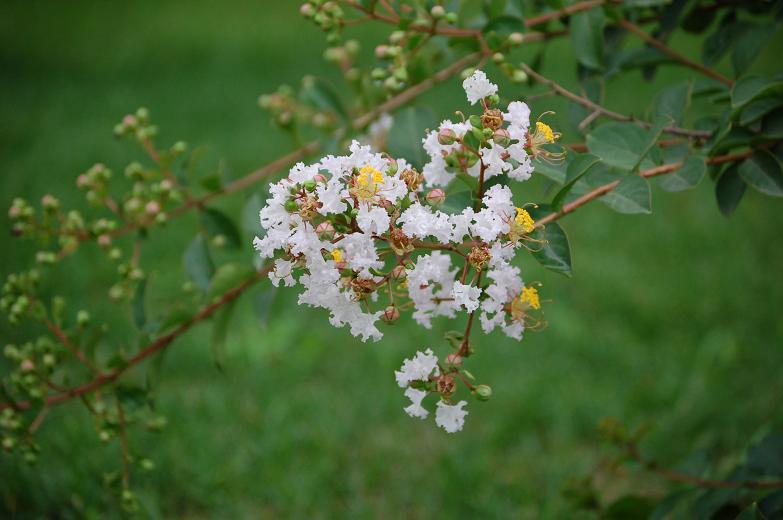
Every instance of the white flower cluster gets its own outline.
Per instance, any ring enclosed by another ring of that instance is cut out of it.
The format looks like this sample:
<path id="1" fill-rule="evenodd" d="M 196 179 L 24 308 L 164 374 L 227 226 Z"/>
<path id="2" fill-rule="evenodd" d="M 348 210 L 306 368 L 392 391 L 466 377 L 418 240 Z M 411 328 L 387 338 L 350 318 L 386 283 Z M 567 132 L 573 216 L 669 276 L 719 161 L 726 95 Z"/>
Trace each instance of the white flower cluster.
<path id="1" fill-rule="evenodd" d="M 430 382 L 430 378 L 436 378 L 441 376 L 438 366 L 438 359 L 430 348 L 423 352 L 418 351 L 413 358 L 405 360 L 400 370 L 394 373 L 399 386 L 406 389 L 404 395 L 411 400 L 411 404 L 403 409 L 411 417 L 423 419 L 428 417 L 429 411 L 422 406 L 422 401 L 430 392 L 408 386 L 412 383 L 417 382 L 423 386 Z M 463 400 L 452 406 L 441 398 L 436 405 L 436 424 L 448 432 L 453 433 L 461 430 L 468 412 L 462 408 L 468 403 Z"/>
<path id="2" fill-rule="evenodd" d="M 536 228 L 533 220 L 524 208 L 514 206 L 510 188 L 498 183 L 483 192 L 480 204 L 450 215 L 431 206 L 444 195 L 438 188 L 423 196 L 424 185 L 446 185 L 460 171 L 483 179 L 504 173 L 517 180 L 529 179 L 532 167 L 526 147 L 532 139 L 528 132 L 530 111 L 523 102 L 511 102 L 506 113 L 485 106 L 481 122 L 445 123 L 422 141 L 431 159 L 421 175 L 400 157 L 396 160 L 353 141 L 346 156 L 330 155 L 313 164 L 296 163 L 286 178 L 270 186 L 270 195 L 259 215 L 264 233 L 253 242 L 262 259 L 278 256 L 269 275 L 273 285 L 302 286 L 298 303 L 326 309 L 332 326 L 348 326 L 352 334 L 365 340 L 382 338 L 377 322 L 398 320 L 400 300 L 408 299 L 412 303 L 414 320 L 428 329 L 434 316 L 456 317 L 459 312 L 478 313 L 484 332 L 499 328 L 509 336 L 520 339 L 531 309 L 539 309 L 536 290 L 523 284 L 519 269 L 510 264 L 515 252 Z M 405 411 L 416 417 L 426 417 L 427 412 L 421 405 L 424 391 L 407 385 L 438 375 L 437 360 L 429 352 L 406 362 L 396 379 L 413 403 Z M 454 406 L 443 400 L 437 404 L 436 422 L 449 432 L 462 428 L 464 401 Z M 477 101 L 498 91 L 480 70 L 464 84 L 469 99 Z"/>

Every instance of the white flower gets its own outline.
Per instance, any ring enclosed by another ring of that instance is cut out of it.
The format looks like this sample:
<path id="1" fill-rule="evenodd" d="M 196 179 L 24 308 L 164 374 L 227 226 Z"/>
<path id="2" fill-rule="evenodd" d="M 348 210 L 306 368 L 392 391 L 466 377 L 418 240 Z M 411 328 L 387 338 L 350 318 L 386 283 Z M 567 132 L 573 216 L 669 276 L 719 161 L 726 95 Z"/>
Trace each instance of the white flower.
<path id="1" fill-rule="evenodd" d="M 365 204 L 359 206 L 359 211 L 356 218 L 359 228 L 366 233 L 381 235 L 389 229 L 390 217 L 385 209 L 378 207 L 374 207 L 370 209 Z"/>
<path id="2" fill-rule="evenodd" d="M 450 405 L 441 400 L 437 403 L 436 418 L 436 424 L 449 433 L 454 433 L 461 430 L 464 424 L 464 419 L 468 412 L 462 409 L 468 403 L 463 400 L 455 405 Z"/>
<path id="3" fill-rule="evenodd" d="M 490 82 L 484 72 L 480 70 L 476 70 L 473 75 L 464 80 L 462 85 L 467 95 L 467 98 L 471 105 L 474 104 L 484 98 L 497 93 L 498 89 L 497 85 Z"/>
<path id="4" fill-rule="evenodd" d="M 268 275 L 274 287 L 278 287 L 281 280 L 284 282 L 284 285 L 290 287 L 295 285 L 295 281 L 292 275 L 293 263 L 282 259 L 277 259 L 274 264 L 274 268 Z"/>
<path id="5" fill-rule="evenodd" d="M 423 353 L 419 351 L 413 358 L 404 360 L 403 364 L 400 371 L 395 371 L 395 377 L 399 386 L 402 388 L 406 387 L 412 381 L 426 381 L 430 374 L 434 372 L 435 375 L 439 375 L 439 370 L 437 366 L 438 359 L 433 353 L 431 349 L 427 349 Z"/>
<path id="6" fill-rule="evenodd" d="M 482 199 L 484 206 L 500 216 L 507 218 L 515 214 L 515 208 L 512 199 L 512 193 L 509 187 L 497 184 L 491 187 L 486 191 Z"/>
<path id="7" fill-rule="evenodd" d="M 429 412 L 421 404 L 422 400 L 429 394 L 423 390 L 414 389 L 409 387 L 403 394 L 411 400 L 412 404 L 404 408 L 404 410 L 409 416 L 424 419 L 428 416 Z"/>
<path id="8" fill-rule="evenodd" d="M 468 312 L 473 312 L 479 307 L 479 298 L 481 294 L 481 289 L 470 285 L 463 284 L 457 280 L 454 284 L 452 291 L 452 296 L 457 304 L 465 307 Z"/>

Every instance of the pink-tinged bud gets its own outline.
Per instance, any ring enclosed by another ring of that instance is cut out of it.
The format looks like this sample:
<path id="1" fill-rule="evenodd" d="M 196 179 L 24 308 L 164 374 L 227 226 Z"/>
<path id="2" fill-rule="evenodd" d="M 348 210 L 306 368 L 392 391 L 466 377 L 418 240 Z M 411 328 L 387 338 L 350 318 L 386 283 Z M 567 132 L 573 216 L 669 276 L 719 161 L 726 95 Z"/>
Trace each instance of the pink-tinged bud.
<path id="1" fill-rule="evenodd" d="M 396 159 L 392 157 L 387 155 L 386 159 L 389 163 L 389 167 L 387 171 L 388 176 L 389 175 L 394 175 L 397 173 L 398 169 L 398 164 Z"/>
<path id="2" fill-rule="evenodd" d="M 50 194 L 42 196 L 41 203 L 44 209 L 49 210 L 56 210 L 59 205 L 59 201 L 55 197 Z"/>
<path id="3" fill-rule="evenodd" d="M 160 187 L 162 191 L 168 191 L 172 190 L 174 186 L 171 180 L 167 179 L 165 179 L 160 182 Z"/>
<path id="4" fill-rule="evenodd" d="M 510 133 L 505 128 L 500 128 L 495 130 L 493 134 L 493 141 L 500 146 L 504 148 L 508 147 L 510 145 L 511 139 Z"/>
<path id="5" fill-rule="evenodd" d="M 426 194 L 426 199 L 428 203 L 434 206 L 442 204 L 446 199 L 446 195 L 444 191 L 439 188 L 435 188 Z"/>
<path id="6" fill-rule="evenodd" d="M 148 215 L 153 216 L 157 215 L 160 211 L 161 209 L 160 204 L 156 201 L 151 201 L 147 203 L 145 207 L 145 211 Z"/>
<path id="7" fill-rule="evenodd" d="M 375 56 L 380 59 L 383 59 L 387 54 L 389 49 L 388 45 L 383 44 L 379 44 L 375 49 Z"/>
<path id="8" fill-rule="evenodd" d="M 136 126 L 138 121 L 136 117 L 131 114 L 129 114 L 123 117 L 122 123 L 127 126 Z"/>
<path id="9" fill-rule="evenodd" d="M 382 317 L 383 321 L 387 323 L 393 323 L 397 321 L 400 317 L 400 313 L 397 307 L 394 304 L 387 306 Z"/>
<path id="10" fill-rule="evenodd" d="M 85 174 L 80 174 L 77 178 L 77 187 L 82 188 L 86 187 L 88 185 L 89 181 L 88 176 Z"/>
<path id="11" fill-rule="evenodd" d="M 321 183 L 325 184 L 327 183 L 327 179 L 323 174 L 317 173 L 319 174 L 314 175 L 312 180 L 316 182 L 317 183 Z"/>
<path id="12" fill-rule="evenodd" d="M 401 281 L 407 277 L 406 267 L 402 265 L 397 265 L 391 270 L 391 275 L 392 279 Z"/>
<path id="13" fill-rule="evenodd" d="M 304 3 L 300 8 L 299 13 L 304 17 L 309 18 L 315 15 L 316 11 L 313 5 L 309 3 Z"/>
<path id="14" fill-rule="evenodd" d="M 16 206 L 12 206 L 9 210 L 8 215 L 9 213 L 9 218 L 13 219 L 18 218 L 21 213 L 21 209 L 20 208 Z"/>
<path id="15" fill-rule="evenodd" d="M 333 240 L 335 233 L 335 229 L 331 222 L 326 221 L 321 223 L 316 226 L 316 232 L 319 238 L 323 240 Z"/>
<path id="16" fill-rule="evenodd" d="M 107 234 L 103 234 L 98 237 L 97 241 L 99 246 L 102 247 L 108 247 L 111 245 L 112 241 L 111 236 Z"/>
<path id="17" fill-rule="evenodd" d="M 25 359 L 21 362 L 20 367 L 23 372 L 30 372 L 34 370 L 35 366 L 33 362 L 29 359 Z"/>
<path id="18" fill-rule="evenodd" d="M 447 128 L 442 128 L 438 133 L 438 140 L 439 144 L 444 145 L 449 145 L 453 144 L 456 140 L 456 134 L 453 129 Z"/>
<path id="19" fill-rule="evenodd" d="M 456 353 L 452 353 L 447 356 L 446 361 L 447 364 L 453 366 L 461 366 L 463 363 L 463 357 Z"/>

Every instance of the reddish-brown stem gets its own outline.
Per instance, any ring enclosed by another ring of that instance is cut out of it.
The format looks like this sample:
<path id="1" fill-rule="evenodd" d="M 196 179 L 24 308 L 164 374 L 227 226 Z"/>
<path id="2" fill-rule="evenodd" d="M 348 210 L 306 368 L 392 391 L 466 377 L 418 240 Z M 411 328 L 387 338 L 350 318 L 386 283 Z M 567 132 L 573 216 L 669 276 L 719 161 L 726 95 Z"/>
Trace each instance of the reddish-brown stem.
<path id="1" fill-rule="evenodd" d="M 62 329 L 57 325 L 49 320 L 48 318 L 44 318 L 44 324 L 63 346 L 80 361 L 80 363 L 90 370 L 94 374 L 99 375 L 100 371 L 87 357 L 84 353 L 73 344 Z"/>
<path id="2" fill-rule="evenodd" d="M 125 364 L 109 372 L 102 373 L 90 381 L 69 389 L 64 392 L 47 397 L 43 402 L 47 405 L 55 405 L 94 391 L 116 380 L 129 369 L 169 346 L 175 340 L 196 324 L 209 318 L 218 310 L 227 304 L 235 300 L 259 279 L 270 271 L 272 267 L 271 265 L 263 268 L 237 286 L 227 291 L 216 301 L 204 307 L 188 320 L 177 327 L 169 333 L 160 337 L 142 349 L 128 360 Z M 28 401 L 18 401 L 13 404 L 9 403 L 0 403 L 0 410 L 13 407 L 17 409 L 30 409 L 33 404 Z"/>
<path id="3" fill-rule="evenodd" d="M 525 27 L 532 27 L 546 23 L 581 11 L 588 10 L 594 7 L 600 6 L 606 3 L 606 0 L 587 0 L 572 4 L 558 11 L 543 14 L 538 16 L 527 18 L 525 21 Z"/>
<path id="4" fill-rule="evenodd" d="M 660 467 L 656 462 L 643 457 L 635 444 L 631 443 L 626 446 L 626 450 L 629 456 L 645 468 L 653 472 L 661 477 L 673 482 L 688 484 L 703 488 L 712 488 L 716 489 L 729 488 L 770 489 L 783 489 L 783 481 L 739 481 L 712 479 L 706 479 L 690 475 L 671 469 Z"/>
<path id="5" fill-rule="evenodd" d="M 661 41 L 651 36 L 641 28 L 629 21 L 622 19 L 617 22 L 619 26 L 634 34 L 653 47 L 684 65 L 706 76 L 721 82 L 731 87 L 734 82 L 716 71 L 698 63 L 672 49 Z"/>
<path id="6" fill-rule="evenodd" d="M 616 188 L 620 181 L 618 180 L 600 186 L 570 202 L 566 204 L 558 211 L 550 214 L 536 221 L 535 225 L 538 228 L 542 227 L 551 222 L 559 219 L 587 203 L 601 197 Z M 640 171 L 639 176 L 646 178 L 672 173 L 682 167 L 683 162 L 676 162 L 663 165 Z M 755 150 L 749 150 L 744 152 L 717 156 L 707 159 L 705 163 L 713 165 L 741 160 L 751 156 Z"/>
<path id="7" fill-rule="evenodd" d="M 554 81 L 545 77 L 524 63 L 519 65 L 530 77 L 554 90 L 556 93 L 572 101 L 589 109 L 594 112 L 598 112 L 603 116 L 619 121 L 631 122 L 646 128 L 651 128 L 650 122 L 641 121 L 633 117 L 613 111 L 602 106 L 585 97 L 570 91 Z M 687 129 L 671 126 L 663 128 L 663 132 L 671 134 L 697 138 L 710 138 L 711 132 Z"/>

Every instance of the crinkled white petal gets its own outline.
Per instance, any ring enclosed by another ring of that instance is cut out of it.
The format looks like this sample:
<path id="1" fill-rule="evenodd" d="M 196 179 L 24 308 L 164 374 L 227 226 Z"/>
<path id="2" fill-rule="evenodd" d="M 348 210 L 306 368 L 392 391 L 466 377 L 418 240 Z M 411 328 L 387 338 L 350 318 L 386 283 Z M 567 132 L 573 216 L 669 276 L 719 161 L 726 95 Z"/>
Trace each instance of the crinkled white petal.
<path id="1" fill-rule="evenodd" d="M 436 424 L 449 433 L 454 433 L 463 429 L 465 416 L 469 413 L 463 409 L 467 402 L 463 400 L 454 405 L 450 405 L 441 400 L 437 403 L 436 418 Z"/>

